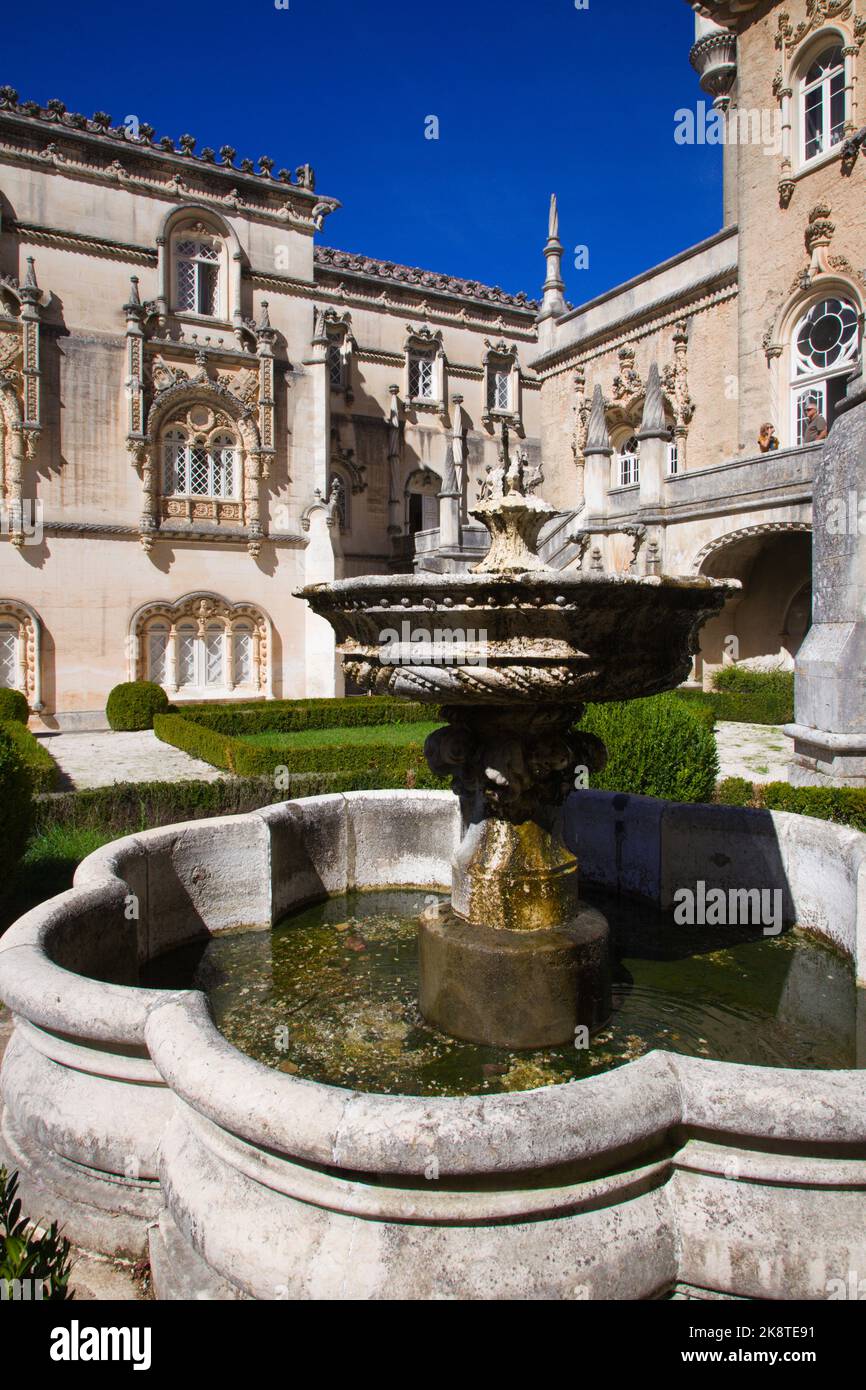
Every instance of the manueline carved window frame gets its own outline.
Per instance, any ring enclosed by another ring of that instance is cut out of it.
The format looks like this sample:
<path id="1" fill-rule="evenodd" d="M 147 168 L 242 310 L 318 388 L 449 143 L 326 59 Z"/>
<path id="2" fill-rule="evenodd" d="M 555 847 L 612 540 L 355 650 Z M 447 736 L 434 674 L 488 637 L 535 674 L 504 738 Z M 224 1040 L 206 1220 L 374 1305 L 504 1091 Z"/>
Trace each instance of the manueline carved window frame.
<path id="1" fill-rule="evenodd" d="M 858 59 L 866 37 L 866 18 L 855 14 L 852 0 L 812 0 L 806 19 L 795 27 L 786 11 L 779 14 L 774 43 L 782 58 L 771 87 L 778 104 L 781 127 L 781 148 L 779 158 L 779 201 L 783 208 L 789 207 L 799 181 L 827 164 L 839 161 L 842 175 L 850 174 L 858 154 L 857 147 L 849 140 L 856 127 L 855 113 L 858 109 Z M 841 44 L 845 65 L 845 137 L 824 152 L 807 160 L 803 159 L 802 81 L 811 63 L 834 44 Z"/>
<path id="2" fill-rule="evenodd" d="M 270 619 L 259 605 L 247 602 L 232 603 L 219 594 L 208 591 L 195 591 L 175 601 L 156 600 L 139 607 L 130 620 L 128 674 L 130 680 L 149 680 L 153 677 L 151 635 L 160 628 L 168 639 L 162 685 L 171 699 L 191 702 L 204 698 L 273 699 L 273 631 Z M 202 651 L 195 659 L 206 678 L 199 683 L 179 682 L 180 665 L 179 650 L 189 628 Z M 236 640 L 246 630 L 252 630 L 251 680 L 246 683 L 236 683 L 237 665 Z M 207 643 L 218 628 L 222 645 L 221 666 L 224 679 L 221 683 L 210 683 L 206 677 Z"/>

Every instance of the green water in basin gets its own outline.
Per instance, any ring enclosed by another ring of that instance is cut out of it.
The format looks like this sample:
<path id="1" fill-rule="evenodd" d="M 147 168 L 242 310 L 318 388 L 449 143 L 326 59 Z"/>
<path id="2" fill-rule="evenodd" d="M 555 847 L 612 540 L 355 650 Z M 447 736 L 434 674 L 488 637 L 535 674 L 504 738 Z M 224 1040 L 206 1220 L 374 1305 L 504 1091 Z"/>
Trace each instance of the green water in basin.
<path id="1" fill-rule="evenodd" d="M 848 1068 L 857 1066 L 857 1016 L 866 1017 L 864 991 L 857 991 L 848 961 L 796 928 L 774 938 L 737 928 L 683 927 L 648 906 L 587 889 L 581 895 L 609 917 L 611 932 L 614 1013 L 608 1027 L 590 1040 L 589 1048 L 566 1047 L 519 1053 L 445 1038 L 425 1023 L 417 1009 L 417 918 L 432 894 L 395 891 L 344 895 L 303 910 L 269 931 L 227 933 L 155 961 L 142 983 L 171 987 L 195 986 L 207 993 L 218 1027 L 235 1047 L 269 1066 L 320 1082 L 372 1092 L 439 1096 L 513 1091 L 560 1083 L 605 1072 L 658 1048 L 697 1057 L 788 1068 Z"/>

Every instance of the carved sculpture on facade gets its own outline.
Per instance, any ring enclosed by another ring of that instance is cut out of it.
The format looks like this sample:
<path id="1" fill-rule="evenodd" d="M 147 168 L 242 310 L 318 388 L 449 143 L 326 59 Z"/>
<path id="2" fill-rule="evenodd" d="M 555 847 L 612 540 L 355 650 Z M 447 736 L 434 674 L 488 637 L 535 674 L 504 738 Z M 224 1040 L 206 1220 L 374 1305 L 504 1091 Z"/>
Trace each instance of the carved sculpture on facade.
<path id="1" fill-rule="evenodd" d="M 37 442 L 42 429 L 41 399 L 40 312 L 44 299 L 36 279 L 34 260 L 29 256 L 24 280 L 20 283 L 11 276 L 0 277 L 0 304 L 8 312 L 11 323 L 0 328 L 0 478 L 6 525 L 13 545 L 20 549 L 24 543 L 23 511 L 24 503 L 24 462 L 35 457 Z"/>

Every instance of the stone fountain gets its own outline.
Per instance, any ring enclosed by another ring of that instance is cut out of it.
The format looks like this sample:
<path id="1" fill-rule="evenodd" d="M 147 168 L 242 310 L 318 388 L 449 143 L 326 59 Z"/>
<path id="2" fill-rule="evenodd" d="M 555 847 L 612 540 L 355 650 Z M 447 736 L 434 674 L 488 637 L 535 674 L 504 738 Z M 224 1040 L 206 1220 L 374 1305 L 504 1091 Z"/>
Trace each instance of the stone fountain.
<path id="1" fill-rule="evenodd" d="M 498 468 L 489 471 L 473 516 L 491 532 L 490 552 L 468 575 L 367 576 L 307 587 L 300 594 L 335 630 L 346 675 L 365 691 L 440 705 L 446 724 L 428 738 L 424 752 L 433 774 L 450 778 L 462 810 L 464 837 L 454 858 L 451 907 L 432 909 L 419 924 L 420 1011 L 440 1031 L 471 1042 L 514 1048 L 557 1046 L 574 1039 L 577 1029 L 599 1030 L 611 1014 L 606 920 L 579 900 L 578 857 L 565 846 L 561 811 L 567 795 L 605 765 L 606 751 L 599 738 L 575 729 L 586 703 L 645 697 L 672 689 L 688 676 L 701 625 L 720 610 L 737 583 L 709 579 L 558 571 L 545 567 L 537 552 L 539 534 L 556 512 L 535 494 L 540 478 L 529 476 L 524 455 L 510 459 L 505 431 Z"/>

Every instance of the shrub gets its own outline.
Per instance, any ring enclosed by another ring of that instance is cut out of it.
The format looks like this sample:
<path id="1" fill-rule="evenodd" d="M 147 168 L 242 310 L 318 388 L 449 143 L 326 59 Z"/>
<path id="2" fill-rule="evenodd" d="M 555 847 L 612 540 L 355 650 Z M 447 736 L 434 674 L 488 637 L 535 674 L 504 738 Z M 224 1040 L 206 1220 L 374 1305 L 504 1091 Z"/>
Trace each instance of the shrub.
<path id="1" fill-rule="evenodd" d="M 169 709 L 168 698 L 161 687 L 151 682 L 137 681 L 120 684 L 113 688 L 109 695 L 106 707 L 106 715 L 111 729 L 117 731 L 139 731 L 152 729 L 155 715 Z"/>
<path id="2" fill-rule="evenodd" d="M 10 875 L 8 871 L 17 864 L 26 843 L 32 822 L 33 806 L 33 783 L 32 778 L 6 726 L 0 726 L 0 852 L 2 852 L 5 872 L 0 880 L 0 885 L 7 886 Z"/>
<path id="3" fill-rule="evenodd" d="M 672 694 L 637 700 L 589 706 L 579 727 L 600 737 L 608 748 L 608 762 L 603 772 L 591 776 L 591 785 L 596 788 L 688 802 L 708 801 L 712 798 L 718 773 L 718 758 L 713 730 L 706 713 L 691 708 Z"/>
<path id="4" fill-rule="evenodd" d="M 720 782 L 716 790 L 716 801 L 722 804 L 788 812 L 826 820 L 866 832 L 866 788 L 811 786 L 794 786 L 782 782 L 754 785 L 742 778 L 729 778 Z"/>
<path id="5" fill-rule="evenodd" d="M 794 704 L 793 687 L 780 685 L 776 688 L 707 692 L 681 689 L 675 692 L 676 698 L 692 707 L 703 707 L 712 712 L 715 722 L 738 722 L 768 725 L 780 725 L 792 722 L 794 717 Z"/>
<path id="6" fill-rule="evenodd" d="M 365 787 L 385 789 L 409 786 L 442 787 L 445 783 L 431 774 L 424 758 L 422 740 L 403 745 L 366 743 L 344 744 L 333 742 L 292 747 L 279 744 L 258 746 L 216 731 L 179 714 L 164 714 L 155 716 L 154 729 L 160 739 L 194 756 L 242 777 L 258 777 L 273 780 L 278 771 L 288 774 L 341 774 L 340 791 Z M 282 799 L 292 794 L 287 788 L 292 784 L 281 781 Z"/>
<path id="7" fill-rule="evenodd" d="M 0 1167 L 0 1287 L 6 1297 L 9 1293 L 8 1283 L 14 1280 L 36 1281 L 43 1284 L 45 1301 L 65 1301 L 74 1297 L 67 1286 L 71 1272 L 70 1242 L 60 1235 L 55 1222 L 39 1235 L 29 1221 L 21 1215 L 21 1203 L 17 1196 L 18 1176 Z"/>
<path id="8" fill-rule="evenodd" d="M 794 684 L 794 673 L 782 671 L 759 672 L 733 664 L 717 669 L 712 676 L 713 691 L 759 694 L 770 692 L 780 692 L 793 698 Z"/>
<path id="9" fill-rule="evenodd" d="M 19 690 L 5 689 L 0 689 L 0 722 L 14 722 L 26 725 L 29 718 L 29 710 L 25 696 Z"/>
<path id="10" fill-rule="evenodd" d="M 729 777 L 721 781 L 717 786 L 714 799 L 719 804 L 744 807 L 752 805 L 754 801 L 755 791 L 753 784 L 743 777 Z"/>
<path id="11" fill-rule="evenodd" d="M 238 735 L 276 732 L 287 733 L 310 729 L 364 727 L 388 724 L 409 724 L 439 719 L 438 706 L 398 700 L 391 697 L 350 697 L 341 699 L 255 702 L 228 706 L 208 705 L 184 706 L 183 717 L 217 732 L 233 736 Z"/>
<path id="12" fill-rule="evenodd" d="M 2 721 L 0 727 L 12 742 L 19 756 L 30 774 L 32 790 L 37 794 L 50 792 L 56 787 L 60 775 L 60 770 L 56 762 L 45 746 L 32 733 L 23 723 Z"/>
<path id="13" fill-rule="evenodd" d="M 807 815 L 845 825 L 866 832 L 866 789 L 845 787 L 793 786 L 787 783 L 772 783 L 755 788 L 756 802 L 767 809 Z"/>

